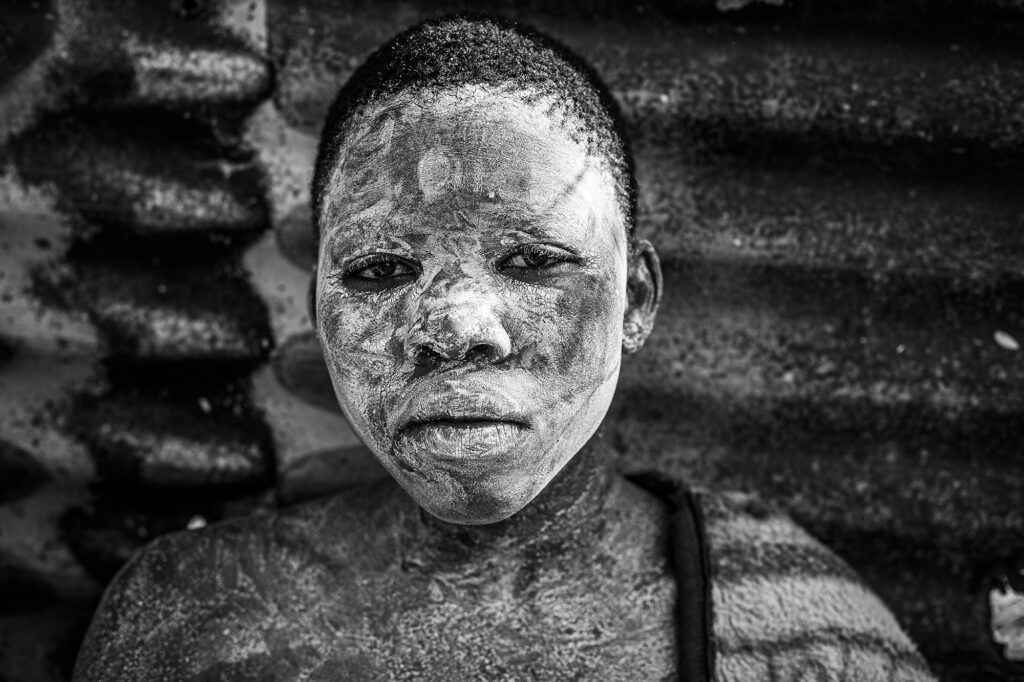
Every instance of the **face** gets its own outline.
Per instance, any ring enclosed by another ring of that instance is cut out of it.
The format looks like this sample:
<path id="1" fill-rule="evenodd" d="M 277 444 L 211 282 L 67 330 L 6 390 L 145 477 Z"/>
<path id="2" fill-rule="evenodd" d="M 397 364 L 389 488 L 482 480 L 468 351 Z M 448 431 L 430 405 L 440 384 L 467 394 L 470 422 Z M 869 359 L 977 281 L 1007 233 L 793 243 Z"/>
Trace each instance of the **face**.
<path id="1" fill-rule="evenodd" d="M 324 199 L 314 305 L 319 336 L 339 402 L 353 428 L 403 487 L 425 509 L 448 522 L 480 524 L 506 519 L 531 501 L 592 436 L 607 411 L 618 378 L 623 343 L 635 345 L 638 320 L 648 319 L 629 303 L 626 280 L 638 270 L 628 262 L 623 219 L 608 166 L 571 137 L 572 125 L 551 112 L 550 102 L 523 103 L 521 97 L 468 86 L 439 93 L 398 95 L 352 120 Z M 647 307 L 652 318 L 655 296 Z"/>

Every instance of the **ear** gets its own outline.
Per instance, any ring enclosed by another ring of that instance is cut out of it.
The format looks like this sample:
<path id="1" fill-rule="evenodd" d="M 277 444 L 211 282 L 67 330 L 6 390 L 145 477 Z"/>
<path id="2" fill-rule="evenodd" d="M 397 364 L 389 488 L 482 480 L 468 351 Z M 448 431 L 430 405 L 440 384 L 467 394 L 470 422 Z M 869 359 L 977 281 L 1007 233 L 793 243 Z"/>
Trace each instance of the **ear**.
<path id="1" fill-rule="evenodd" d="M 661 300 L 663 288 L 662 275 L 658 256 L 652 244 L 646 240 L 637 240 L 630 252 L 627 275 L 627 302 L 623 324 L 623 352 L 634 353 L 640 349 L 652 331 L 657 310 Z"/>
<path id="2" fill-rule="evenodd" d="M 316 299 L 317 277 L 318 273 L 317 266 L 314 264 L 312 268 L 312 274 L 307 292 L 306 302 L 307 304 L 307 313 L 312 326 L 316 329 Z"/>

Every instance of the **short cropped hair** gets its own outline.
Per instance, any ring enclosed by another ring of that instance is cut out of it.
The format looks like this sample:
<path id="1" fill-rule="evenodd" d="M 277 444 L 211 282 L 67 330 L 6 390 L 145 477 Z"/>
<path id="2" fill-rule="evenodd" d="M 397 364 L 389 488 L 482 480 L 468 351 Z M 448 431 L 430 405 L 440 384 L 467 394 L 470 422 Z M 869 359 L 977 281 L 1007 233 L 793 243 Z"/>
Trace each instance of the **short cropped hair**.
<path id="1" fill-rule="evenodd" d="M 320 138 L 311 191 L 314 237 L 319 242 L 321 212 L 329 178 L 339 159 L 345 125 L 360 109 L 407 91 L 456 87 L 463 85 L 516 86 L 534 96 L 553 96 L 579 124 L 587 152 L 607 159 L 614 178 L 616 197 L 624 215 L 627 240 L 631 242 L 635 231 L 636 187 L 632 155 L 626 138 L 622 115 L 609 90 L 593 69 L 571 50 L 548 36 L 508 20 L 491 16 L 461 13 L 425 21 L 397 35 L 366 59 L 341 89 L 330 107 Z"/>

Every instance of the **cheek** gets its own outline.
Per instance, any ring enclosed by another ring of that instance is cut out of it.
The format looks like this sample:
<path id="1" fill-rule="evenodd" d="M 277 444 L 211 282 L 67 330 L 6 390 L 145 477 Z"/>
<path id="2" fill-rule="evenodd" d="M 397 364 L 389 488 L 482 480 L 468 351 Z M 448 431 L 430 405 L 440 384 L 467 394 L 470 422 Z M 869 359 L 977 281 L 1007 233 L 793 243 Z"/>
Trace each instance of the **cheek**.
<path id="1" fill-rule="evenodd" d="M 524 306 L 517 322 L 523 334 L 523 367 L 538 376 L 576 386 L 593 383 L 602 379 L 615 364 L 621 341 L 622 305 L 612 272 L 574 277 L 571 285 L 558 290 L 551 296 Z"/>
<path id="2" fill-rule="evenodd" d="M 331 376 L 342 408 L 356 426 L 369 427 L 372 432 L 379 434 L 383 432 L 384 418 L 401 384 L 400 368 L 401 356 L 394 353 L 394 339 L 401 335 L 400 315 L 394 308 L 357 300 L 343 292 L 336 291 L 329 285 L 319 299 L 317 316 L 320 338 Z"/>
<path id="3" fill-rule="evenodd" d="M 595 277 L 584 287 L 579 296 L 563 297 L 560 303 L 560 316 L 563 321 L 562 350 L 561 363 L 576 364 L 583 358 L 589 366 L 603 373 L 609 357 L 618 356 L 622 323 L 622 307 L 621 298 L 610 279 L 605 277 Z"/>
<path id="4" fill-rule="evenodd" d="M 329 290 L 320 296 L 317 308 L 317 317 L 321 338 L 326 352 L 346 364 L 348 359 L 353 359 L 365 356 L 384 356 L 395 325 L 390 323 L 379 306 L 374 306 L 358 300 L 341 292 Z"/>

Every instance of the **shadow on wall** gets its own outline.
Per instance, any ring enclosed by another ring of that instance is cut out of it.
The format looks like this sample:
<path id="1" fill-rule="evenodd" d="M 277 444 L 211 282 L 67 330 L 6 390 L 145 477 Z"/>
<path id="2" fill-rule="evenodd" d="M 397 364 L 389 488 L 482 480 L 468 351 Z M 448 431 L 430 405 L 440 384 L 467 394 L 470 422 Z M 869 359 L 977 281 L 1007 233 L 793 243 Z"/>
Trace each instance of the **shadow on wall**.
<path id="1" fill-rule="evenodd" d="M 1024 680 L 1024 459 L 1023 310 L 1024 59 L 1024 4 L 1016 0 L 875 0 L 853 6 L 829 0 L 771 2 L 586 0 L 564 5 L 506 0 L 490 8 L 537 25 L 579 50 L 609 82 L 625 111 L 637 159 L 642 233 L 657 244 L 666 262 L 666 303 L 648 350 L 626 365 L 609 424 L 625 470 L 663 469 L 701 484 L 755 490 L 782 506 L 854 565 L 890 605 L 944 680 Z M 156 535 L 361 484 L 384 475 L 339 415 L 304 308 L 312 256 L 307 186 L 320 123 L 333 93 L 371 49 L 422 16 L 460 8 L 457 2 L 290 2 L 235 0 L 142 3 L 15 0 L 0 10 L 0 545 L 0 667 L 11 680 L 65 680 L 77 643 L 103 586 L 133 551 Z"/>

